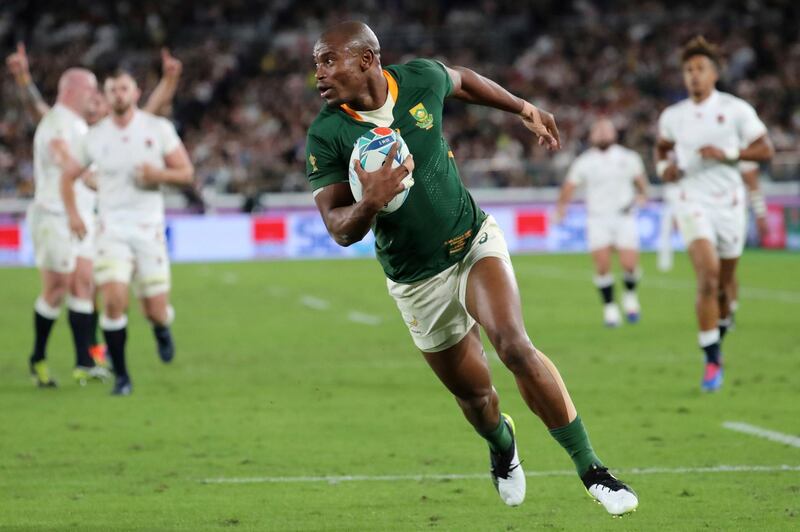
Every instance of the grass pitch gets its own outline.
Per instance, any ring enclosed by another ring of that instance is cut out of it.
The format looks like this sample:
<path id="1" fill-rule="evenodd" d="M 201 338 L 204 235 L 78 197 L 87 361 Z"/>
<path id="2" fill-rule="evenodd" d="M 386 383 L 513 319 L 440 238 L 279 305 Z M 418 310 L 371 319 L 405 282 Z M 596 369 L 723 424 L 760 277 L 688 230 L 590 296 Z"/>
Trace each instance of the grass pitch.
<path id="1" fill-rule="evenodd" d="M 521 457 L 529 477 L 527 501 L 519 508 L 505 508 L 489 483 L 486 445 L 468 426 L 453 401 L 415 350 L 375 261 L 291 262 L 173 266 L 177 356 L 171 367 L 159 363 L 151 335 L 137 308 L 130 312 L 129 357 L 135 392 L 130 398 L 111 398 L 108 385 L 77 386 L 68 379 L 73 357 L 65 316 L 56 324 L 49 348 L 50 368 L 61 383 L 57 390 L 35 390 L 26 376 L 26 360 L 31 344 L 31 309 L 39 284 L 33 269 L 0 269 L 3 299 L 0 316 L 0 527 L 4 530 L 694 530 L 798 529 L 800 520 L 800 448 L 723 428 L 723 422 L 741 422 L 790 435 L 800 435 L 800 256 L 747 251 L 740 266 L 741 304 L 736 329 L 725 342 L 726 382 L 722 392 L 707 396 L 698 391 L 702 367 L 693 317 L 693 279 L 686 257 L 678 254 L 674 272 L 657 273 L 653 256 L 645 256 L 642 286 L 643 322 L 616 330 L 604 330 L 587 256 L 528 256 L 515 258 L 529 335 L 559 366 L 601 458 L 641 495 L 639 512 L 616 521 L 586 496 L 569 459 L 519 397 L 510 374 L 494 357 L 491 365 L 503 410 L 515 416 Z M 746 466 L 734 472 L 719 466 Z"/>

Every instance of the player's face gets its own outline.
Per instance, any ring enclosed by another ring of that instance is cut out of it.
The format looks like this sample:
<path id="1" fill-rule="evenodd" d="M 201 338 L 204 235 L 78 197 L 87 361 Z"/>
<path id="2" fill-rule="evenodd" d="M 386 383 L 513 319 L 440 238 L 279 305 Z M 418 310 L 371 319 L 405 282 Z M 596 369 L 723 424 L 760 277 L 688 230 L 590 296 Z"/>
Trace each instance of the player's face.
<path id="1" fill-rule="evenodd" d="M 91 74 L 84 77 L 76 88 L 77 99 L 79 108 L 83 110 L 83 115 L 87 115 L 92 105 L 92 101 L 98 93 L 98 89 L 96 77 L 92 74 Z"/>
<path id="2" fill-rule="evenodd" d="M 603 119 L 593 124 L 590 134 L 590 140 L 591 144 L 603 150 L 604 150 L 611 146 L 616 140 L 616 129 L 614 125 L 610 120 Z"/>
<path id="3" fill-rule="evenodd" d="M 128 74 L 124 74 L 117 77 L 112 77 L 107 79 L 104 85 L 105 97 L 112 111 L 117 115 L 123 115 L 138 102 L 140 92 L 134 80 Z"/>
<path id="4" fill-rule="evenodd" d="M 329 106 L 336 106 L 354 101 L 366 87 L 364 70 L 361 65 L 362 59 L 359 55 L 350 53 L 344 43 L 321 41 L 316 42 L 313 55 L 316 67 L 317 88 L 321 96 Z"/>
<path id="5" fill-rule="evenodd" d="M 704 55 L 696 55 L 687 59 L 683 65 L 683 75 L 685 85 L 689 94 L 695 97 L 704 97 L 711 93 L 718 79 L 718 74 L 717 69 L 713 61 L 708 57 Z"/>

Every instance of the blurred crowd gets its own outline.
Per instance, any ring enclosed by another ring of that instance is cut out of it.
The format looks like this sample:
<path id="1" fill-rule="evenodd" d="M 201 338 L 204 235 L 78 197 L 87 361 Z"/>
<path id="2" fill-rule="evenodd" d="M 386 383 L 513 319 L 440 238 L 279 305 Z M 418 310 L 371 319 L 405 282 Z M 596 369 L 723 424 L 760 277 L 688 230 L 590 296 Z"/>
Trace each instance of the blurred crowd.
<path id="1" fill-rule="evenodd" d="M 335 21 L 352 18 L 369 22 L 381 41 L 383 64 L 402 62 L 417 56 L 436 57 L 449 64 L 468 66 L 556 114 L 565 148 L 555 156 L 534 145 L 528 131 L 512 115 L 449 101 L 446 110 L 445 130 L 467 185 L 480 187 L 539 186 L 559 183 L 572 159 L 586 147 L 587 129 L 595 115 L 609 115 L 621 131 L 621 142 L 639 151 L 650 166 L 657 116 L 664 107 L 684 96 L 677 49 L 692 36 L 700 33 L 721 46 L 725 60 L 721 88 L 751 101 L 767 125 L 779 154 L 797 152 L 800 131 L 800 3 L 777 1 L 642 2 L 633 0 L 527 1 L 369 0 L 339 3 L 283 0 L 267 1 L 227 0 L 206 3 L 175 0 L 112 3 L 76 0 L 69 3 L 4 0 L 0 13 L 0 52 L 10 53 L 18 39 L 27 43 L 32 75 L 48 102 L 53 102 L 58 75 L 68 66 L 83 65 L 102 75 L 121 65 L 134 71 L 146 95 L 159 81 L 159 47 L 167 45 L 185 66 L 171 114 L 193 158 L 201 186 L 254 197 L 263 192 L 307 190 L 304 160 L 305 131 L 322 104 L 315 87 L 311 47 L 322 29 Z M 34 129 L 17 102 L 13 78 L 5 72 L 0 81 L 0 196 L 27 196 L 32 192 L 31 138 Z M 773 178 L 798 179 L 798 166 L 772 166 Z"/>

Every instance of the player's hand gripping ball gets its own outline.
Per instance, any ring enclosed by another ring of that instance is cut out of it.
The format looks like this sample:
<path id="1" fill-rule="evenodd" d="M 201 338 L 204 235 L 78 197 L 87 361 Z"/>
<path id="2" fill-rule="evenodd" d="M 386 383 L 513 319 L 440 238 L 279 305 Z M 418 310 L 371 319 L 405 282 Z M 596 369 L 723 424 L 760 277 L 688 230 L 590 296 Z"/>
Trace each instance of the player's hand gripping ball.
<path id="1" fill-rule="evenodd" d="M 356 160 L 360 161 L 362 168 L 367 172 L 374 172 L 382 166 L 394 143 L 398 142 L 398 148 L 392 164 L 392 168 L 399 167 L 410 153 L 406 144 L 398 132 L 389 128 L 377 127 L 368 132 L 356 140 L 350 159 L 349 168 L 349 183 L 354 199 L 359 202 L 363 196 L 362 185 L 354 168 L 354 164 Z M 399 193 L 381 209 L 380 213 L 391 213 L 400 208 L 407 198 L 411 187 L 414 183 L 411 171 L 402 181 L 405 187 L 403 191 Z"/>

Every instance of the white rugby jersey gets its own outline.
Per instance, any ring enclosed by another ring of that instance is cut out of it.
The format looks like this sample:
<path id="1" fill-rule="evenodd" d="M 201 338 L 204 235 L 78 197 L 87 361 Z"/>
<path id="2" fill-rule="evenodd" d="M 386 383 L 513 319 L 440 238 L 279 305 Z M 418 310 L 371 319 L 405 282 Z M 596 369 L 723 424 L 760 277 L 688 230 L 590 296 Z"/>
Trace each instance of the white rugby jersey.
<path id="1" fill-rule="evenodd" d="M 65 210 L 60 191 L 60 179 L 63 172 L 53 156 L 50 144 L 53 139 L 61 139 L 65 142 L 72 156 L 76 157 L 81 152 L 83 140 L 88 131 L 88 125 L 82 117 L 67 106 L 56 103 L 42 118 L 35 131 L 33 149 L 34 175 L 35 186 L 34 201 L 38 206 L 50 212 L 64 214 Z M 95 206 L 95 193 L 80 181 L 76 181 L 75 186 L 76 201 L 79 212 L 84 216 L 92 216 Z"/>
<path id="2" fill-rule="evenodd" d="M 586 197 L 587 209 L 590 215 L 608 215 L 625 213 L 632 208 L 635 200 L 634 181 L 636 177 L 646 175 L 641 156 L 636 152 L 614 143 L 605 150 L 594 147 L 589 149 L 576 158 L 568 170 L 566 181 L 577 185 L 586 184 Z"/>
<path id="3" fill-rule="evenodd" d="M 685 173 L 677 183 L 682 195 L 687 199 L 705 202 L 724 203 L 742 198 L 743 188 L 741 176 L 737 165 L 702 158 L 699 153 L 701 146 L 710 145 L 725 150 L 746 147 L 768 132 L 751 105 L 735 96 L 715 90 L 706 100 L 696 103 L 689 99 L 683 100 L 665 109 L 659 117 L 659 137 L 674 143 L 677 166 Z"/>
<path id="4" fill-rule="evenodd" d="M 103 223 L 162 223 L 164 219 L 164 203 L 160 187 L 145 190 L 136 184 L 136 168 L 145 163 L 159 169 L 165 168 L 164 157 L 180 146 L 181 142 L 172 123 L 165 119 L 137 109 L 130 123 L 124 128 L 117 126 L 109 115 L 92 127 L 86 137 L 82 153 L 82 164 L 95 163 L 98 203 L 98 215 Z"/>

